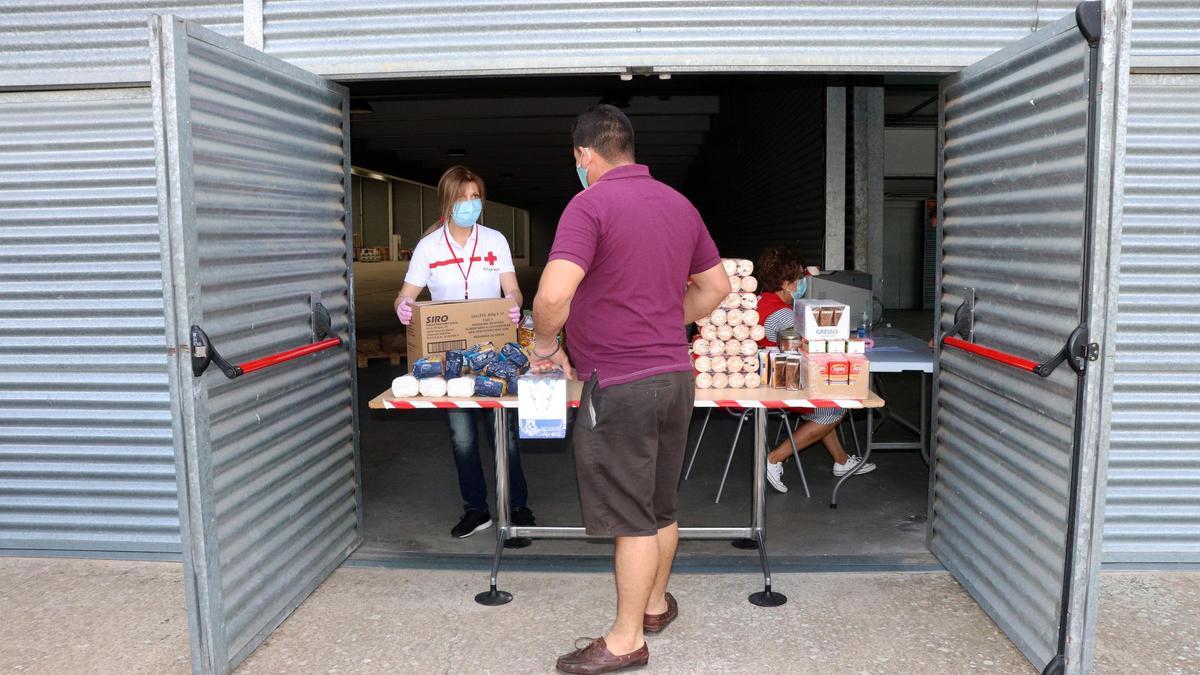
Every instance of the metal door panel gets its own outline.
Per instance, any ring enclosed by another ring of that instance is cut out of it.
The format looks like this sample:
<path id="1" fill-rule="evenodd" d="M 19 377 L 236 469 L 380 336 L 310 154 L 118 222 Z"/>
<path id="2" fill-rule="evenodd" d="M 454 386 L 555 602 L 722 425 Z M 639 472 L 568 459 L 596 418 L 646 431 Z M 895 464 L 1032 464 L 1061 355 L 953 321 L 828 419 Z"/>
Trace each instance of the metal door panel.
<path id="1" fill-rule="evenodd" d="M 177 413 L 177 443 L 194 670 L 223 673 L 243 660 L 359 543 L 361 528 L 350 258 L 348 97 L 344 88 L 175 17 L 152 20 L 157 59 L 154 75 L 163 249 L 170 341 L 178 346 L 171 374 L 172 397 Z M 255 359 L 314 341 L 313 304 L 318 302 L 329 312 L 332 333 L 343 338 L 342 345 L 230 380 L 215 366 L 198 376 L 193 373 L 191 335 L 198 326 L 229 361 Z"/>
<path id="2" fill-rule="evenodd" d="M 1111 84 L 1127 18 L 1122 3 L 1085 3 L 1078 14 L 1053 24 L 944 81 L 940 91 L 939 168 L 939 294 L 936 334 L 959 339 L 939 344 L 935 377 L 935 444 L 930 502 L 929 547 L 1034 664 L 1074 672 L 1085 668 L 1087 629 L 1071 612 L 1085 613 L 1098 558 L 1091 554 L 1097 456 L 1103 456 L 1104 387 L 1111 387 L 1107 359 L 1078 374 L 1066 363 L 1043 377 L 1036 366 L 1061 350 L 1072 332 L 1081 327 L 1099 339 L 1107 332 L 1110 297 L 1103 290 L 1112 268 L 1107 257 L 1113 220 L 1098 192 L 1112 186 L 1116 135 L 1103 91 L 1117 100 L 1120 88 Z M 971 323 L 955 325 L 960 305 Z"/>

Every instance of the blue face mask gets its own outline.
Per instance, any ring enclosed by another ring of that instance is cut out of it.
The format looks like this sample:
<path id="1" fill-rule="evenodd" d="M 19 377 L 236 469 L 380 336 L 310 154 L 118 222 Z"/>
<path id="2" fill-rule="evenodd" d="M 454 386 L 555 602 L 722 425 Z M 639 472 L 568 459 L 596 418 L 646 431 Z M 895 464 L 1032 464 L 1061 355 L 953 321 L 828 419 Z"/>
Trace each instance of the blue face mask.
<path id="1" fill-rule="evenodd" d="M 800 298 L 804 297 L 808 286 L 808 279 L 805 275 L 798 283 L 796 291 L 793 294 L 793 298 Z"/>
<path id="2" fill-rule="evenodd" d="M 482 203 L 480 199 L 472 199 L 457 201 L 452 210 L 452 219 L 458 226 L 466 228 L 472 227 L 477 223 L 482 212 Z"/>
<path id="3" fill-rule="evenodd" d="M 579 179 L 584 189 L 587 189 L 589 186 L 589 182 L 587 176 L 587 171 L 584 167 L 578 166 L 576 168 Z"/>

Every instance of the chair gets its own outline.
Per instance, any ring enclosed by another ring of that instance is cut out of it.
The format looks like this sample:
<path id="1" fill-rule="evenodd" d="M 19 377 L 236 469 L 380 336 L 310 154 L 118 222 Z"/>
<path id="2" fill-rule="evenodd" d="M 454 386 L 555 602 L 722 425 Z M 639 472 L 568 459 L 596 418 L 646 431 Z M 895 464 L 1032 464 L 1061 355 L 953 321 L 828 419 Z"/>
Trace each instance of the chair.
<path id="1" fill-rule="evenodd" d="M 748 419 L 753 410 L 748 408 L 739 413 L 725 408 L 725 413 L 738 418 L 738 428 L 733 440 L 725 466 L 721 482 L 714 503 L 719 503 L 741 432 L 744 424 Z M 689 478 L 713 409 L 709 408 L 707 412 L 695 445 L 684 476 L 684 481 Z M 768 415 L 778 415 L 781 419 L 776 436 L 776 443 L 785 425 L 788 430 L 789 442 L 792 438 L 792 427 L 786 411 L 770 411 Z M 812 497 L 809 488 L 804 471 L 799 459 L 798 450 L 792 441 L 792 448 L 806 497 Z"/>

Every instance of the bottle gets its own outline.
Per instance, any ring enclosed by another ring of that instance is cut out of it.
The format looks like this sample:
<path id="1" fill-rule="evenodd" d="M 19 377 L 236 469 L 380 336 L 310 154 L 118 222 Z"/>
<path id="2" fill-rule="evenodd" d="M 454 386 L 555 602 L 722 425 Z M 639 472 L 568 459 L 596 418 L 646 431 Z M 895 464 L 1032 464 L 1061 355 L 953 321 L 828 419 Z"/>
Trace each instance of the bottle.
<path id="1" fill-rule="evenodd" d="M 518 343 L 522 349 L 527 351 L 531 350 L 534 340 L 534 325 L 531 310 L 524 310 L 522 320 L 518 327 Z"/>
<path id="2" fill-rule="evenodd" d="M 869 311 L 863 311 L 862 319 L 857 330 L 857 337 L 861 339 L 869 338 L 871 333 L 871 323 Z"/>

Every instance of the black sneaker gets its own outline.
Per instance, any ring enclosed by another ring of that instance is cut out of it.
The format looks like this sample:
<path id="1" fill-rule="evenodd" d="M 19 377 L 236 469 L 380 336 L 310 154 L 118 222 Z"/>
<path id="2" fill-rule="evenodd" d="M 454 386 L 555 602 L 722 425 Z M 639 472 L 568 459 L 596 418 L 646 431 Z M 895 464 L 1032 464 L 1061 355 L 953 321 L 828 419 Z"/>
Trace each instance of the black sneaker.
<path id="1" fill-rule="evenodd" d="M 458 538 L 466 538 L 482 530 L 489 529 L 492 525 L 492 521 L 488 512 L 484 511 L 469 510 L 465 512 L 460 521 L 451 531 L 452 536 Z"/>
<path id="2" fill-rule="evenodd" d="M 532 512 L 529 508 L 514 508 L 510 513 L 510 520 L 513 525 L 520 527 L 535 527 L 536 523 Z"/>

